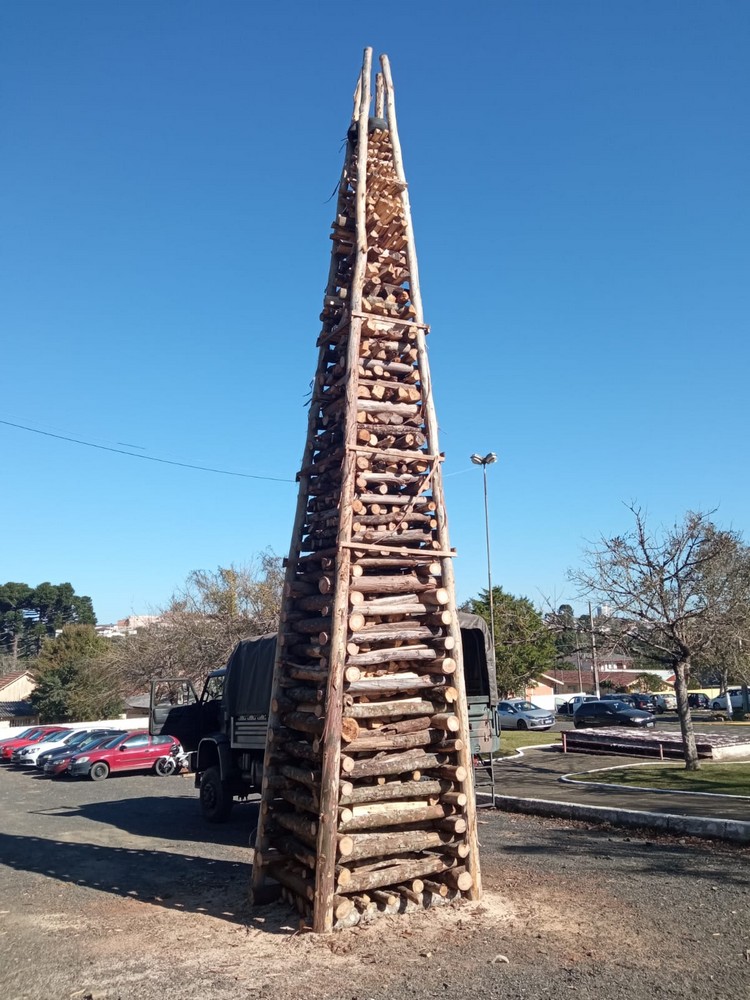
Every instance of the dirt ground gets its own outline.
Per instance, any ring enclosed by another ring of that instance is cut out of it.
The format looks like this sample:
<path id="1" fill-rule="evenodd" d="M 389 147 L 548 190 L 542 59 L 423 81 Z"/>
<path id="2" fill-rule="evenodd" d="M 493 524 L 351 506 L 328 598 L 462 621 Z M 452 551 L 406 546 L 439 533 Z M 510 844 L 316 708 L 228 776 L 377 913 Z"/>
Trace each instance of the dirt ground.
<path id="1" fill-rule="evenodd" d="M 64 1000 L 89 997 L 113 1000 L 225 1000 L 243 998 L 270 1000 L 384 1000 L 388 998 L 479 997 L 526 1000 L 565 996 L 603 1000 L 692 997 L 733 1000 L 750 996 L 750 850 L 705 842 L 658 839 L 572 823 L 481 811 L 484 899 L 380 921 L 323 938 L 297 932 L 297 919 L 280 906 L 252 910 L 245 899 L 252 861 L 246 838 L 256 819 L 252 804 L 240 805 L 226 827 L 207 827 L 200 818 L 191 778 L 114 777 L 104 782 L 54 782 L 26 773 L 0 772 L 0 962 L 4 1000 Z"/>

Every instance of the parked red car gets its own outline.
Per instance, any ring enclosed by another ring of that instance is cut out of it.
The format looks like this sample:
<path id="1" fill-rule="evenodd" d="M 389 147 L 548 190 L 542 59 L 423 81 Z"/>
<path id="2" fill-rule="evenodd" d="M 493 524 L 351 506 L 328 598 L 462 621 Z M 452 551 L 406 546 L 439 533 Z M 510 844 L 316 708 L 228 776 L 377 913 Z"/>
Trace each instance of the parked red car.
<path id="1" fill-rule="evenodd" d="M 96 747 L 80 753 L 72 757 L 68 766 L 68 773 L 75 777 L 88 777 L 94 781 L 106 779 L 113 772 L 155 769 L 156 761 L 171 754 L 174 746 L 180 747 L 179 741 L 172 736 L 150 736 L 147 730 L 137 730 L 127 733 L 123 733 Z"/>
<path id="2" fill-rule="evenodd" d="M 3 740 L 0 744 L 0 762 L 7 763 L 10 761 L 13 750 L 40 741 L 52 733 L 65 732 L 69 731 L 66 727 L 49 725 L 47 726 L 39 726 L 24 730 L 16 736 Z"/>

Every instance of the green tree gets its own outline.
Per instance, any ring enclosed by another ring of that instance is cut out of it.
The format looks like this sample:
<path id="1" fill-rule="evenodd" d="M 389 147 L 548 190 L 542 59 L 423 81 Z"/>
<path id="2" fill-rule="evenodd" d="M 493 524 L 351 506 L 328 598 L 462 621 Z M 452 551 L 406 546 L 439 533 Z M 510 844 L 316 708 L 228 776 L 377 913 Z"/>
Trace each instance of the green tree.
<path id="1" fill-rule="evenodd" d="M 554 665 L 556 653 L 553 635 L 540 613 L 527 598 L 514 596 L 503 591 L 502 587 L 493 587 L 496 671 L 499 692 L 502 696 L 522 692 L 523 687 Z M 490 622 L 489 591 L 483 590 L 478 597 L 467 602 L 466 609 Z"/>
<path id="2" fill-rule="evenodd" d="M 561 604 L 555 612 L 548 613 L 545 617 L 545 623 L 552 634 L 558 660 L 567 660 L 572 658 L 580 651 L 581 633 L 580 621 L 575 618 L 572 606 L 568 604 Z"/>
<path id="3" fill-rule="evenodd" d="M 658 692 L 668 690 L 668 686 L 659 675 L 648 671 L 645 671 L 638 674 L 635 680 L 638 686 L 638 690 L 643 693 Z"/>
<path id="4" fill-rule="evenodd" d="M 33 671 L 37 686 L 31 697 L 32 704 L 39 713 L 42 722 L 72 722 L 114 717 L 122 711 L 122 696 L 117 668 L 111 654 L 111 642 L 97 635 L 92 625 L 69 625 L 54 639 L 46 639 Z"/>
<path id="5" fill-rule="evenodd" d="M 96 625 L 96 620 L 90 596 L 76 595 L 71 583 L 52 584 L 46 581 L 33 588 L 24 583 L 10 582 L 0 586 L 0 653 L 11 657 L 14 663 L 19 659 L 38 656 L 45 638 L 51 637 L 66 625 L 74 623 Z"/>

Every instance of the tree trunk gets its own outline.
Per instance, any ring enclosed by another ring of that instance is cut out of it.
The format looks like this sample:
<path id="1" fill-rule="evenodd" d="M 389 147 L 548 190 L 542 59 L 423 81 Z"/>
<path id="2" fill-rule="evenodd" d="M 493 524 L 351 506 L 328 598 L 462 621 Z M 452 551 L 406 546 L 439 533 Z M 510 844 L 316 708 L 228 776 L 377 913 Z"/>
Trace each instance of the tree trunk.
<path id="1" fill-rule="evenodd" d="M 677 702 L 677 710 L 679 718 L 684 748 L 685 765 L 687 770 L 694 771 L 700 769 L 691 715 L 688 703 L 687 686 L 687 679 L 690 667 L 690 660 L 686 658 L 675 665 L 675 691 Z"/>

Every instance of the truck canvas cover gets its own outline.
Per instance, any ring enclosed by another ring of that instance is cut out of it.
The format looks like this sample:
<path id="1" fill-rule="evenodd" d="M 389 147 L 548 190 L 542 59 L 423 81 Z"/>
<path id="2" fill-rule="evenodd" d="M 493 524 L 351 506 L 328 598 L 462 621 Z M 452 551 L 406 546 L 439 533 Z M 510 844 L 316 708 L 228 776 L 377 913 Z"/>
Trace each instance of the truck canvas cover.
<path id="1" fill-rule="evenodd" d="M 273 670 L 276 646 L 276 633 L 241 640 L 231 654 L 227 663 L 226 676 L 222 700 L 222 706 L 229 715 L 268 715 L 271 698 Z"/>
<path id="2" fill-rule="evenodd" d="M 231 654 L 226 666 L 226 679 L 222 701 L 224 710 L 231 715 L 268 715 L 272 689 L 272 681 L 276 642 L 276 633 L 241 640 Z M 462 639 L 466 684 L 469 694 L 488 696 L 491 705 L 495 705 L 498 699 L 491 637 L 486 622 L 480 616 L 458 611 L 458 618 Z"/>
<path id="3" fill-rule="evenodd" d="M 457 615 L 462 638 L 465 683 L 468 697 L 481 695 L 489 697 L 490 706 L 495 706 L 498 700 L 497 684 L 494 653 L 490 632 L 487 624 L 482 617 L 460 610 Z"/>

